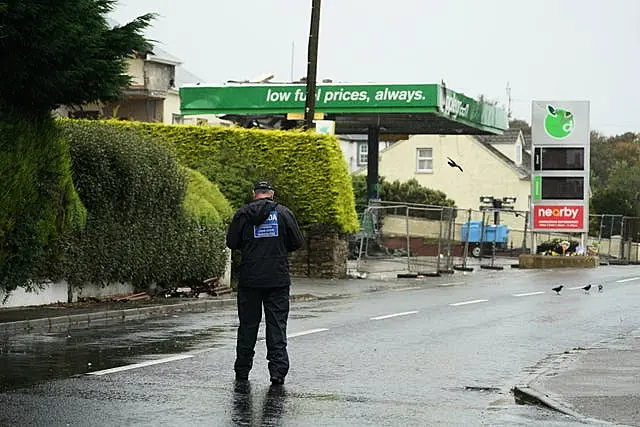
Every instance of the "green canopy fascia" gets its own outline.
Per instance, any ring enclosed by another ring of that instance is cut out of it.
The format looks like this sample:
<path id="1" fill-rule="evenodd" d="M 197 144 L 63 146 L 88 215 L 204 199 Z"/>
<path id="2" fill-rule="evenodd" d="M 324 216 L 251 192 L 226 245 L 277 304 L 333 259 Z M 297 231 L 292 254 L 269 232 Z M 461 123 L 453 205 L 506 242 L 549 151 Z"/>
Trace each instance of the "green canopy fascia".
<path id="1" fill-rule="evenodd" d="M 508 120 L 506 112 L 500 108 L 478 101 L 437 84 L 333 84 L 318 84 L 316 90 L 316 113 L 323 113 L 329 119 L 336 120 L 336 133 L 359 132 L 369 126 L 381 126 L 386 133 L 442 133 L 499 134 L 508 128 Z M 235 84 L 220 86 L 209 86 L 193 85 L 180 88 L 181 112 L 185 115 L 214 114 L 219 115 L 282 115 L 305 112 L 306 88 L 305 84 Z"/>

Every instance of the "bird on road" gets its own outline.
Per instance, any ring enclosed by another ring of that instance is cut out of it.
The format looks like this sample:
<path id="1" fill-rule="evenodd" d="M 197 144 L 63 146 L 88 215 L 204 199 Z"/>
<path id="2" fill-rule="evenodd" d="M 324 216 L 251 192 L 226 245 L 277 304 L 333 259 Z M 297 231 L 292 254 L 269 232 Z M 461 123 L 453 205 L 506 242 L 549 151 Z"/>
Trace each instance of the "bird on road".
<path id="1" fill-rule="evenodd" d="M 559 295 L 561 290 L 562 290 L 564 286 L 562 285 L 560 285 L 551 289 L 557 293 L 555 294 L 558 294 Z"/>
<path id="2" fill-rule="evenodd" d="M 447 157 L 448 161 L 448 165 L 455 168 L 456 166 L 462 173 L 463 171 L 463 170 L 461 166 L 457 164 L 454 160 L 449 157 Z"/>
<path id="3" fill-rule="evenodd" d="M 589 291 L 591 288 L 591 284 L 589 284 L 587 285 L 582 288 L 585 292 L 585 293 L 589 293 Z"/>
<path id="4" fill-rule="evenodd" d="M 599 292 L 603 292 L 603 285 L 601 284 L 598 285 L 598 290 Z"/>

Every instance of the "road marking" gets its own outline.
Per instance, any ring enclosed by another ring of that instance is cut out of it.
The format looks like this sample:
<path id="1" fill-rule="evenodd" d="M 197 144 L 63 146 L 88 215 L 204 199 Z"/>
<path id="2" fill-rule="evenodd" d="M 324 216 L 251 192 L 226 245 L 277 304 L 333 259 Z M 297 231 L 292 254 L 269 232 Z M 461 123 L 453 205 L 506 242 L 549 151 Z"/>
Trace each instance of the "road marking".
<path id="1" fill-rule="evenodd" d="M 129 365 L 87 373 L 89 375 L 94 375 L 98 376 L 130 370 L 159 364 L 191 358 L 193 357 L 193 354 L 186 354 L 182 355 L 178 355 L 165 358 L 161 359 L 152 360 L 144 362 Z"/>
<path id="2" fill-rule="evenodd" d="M 486 302 L 488 302 L 488 300 L 486 299 L 478 299 L 480 300 L 475 300 L 467 301 L 456 303 L 448 304 L 451 306 L 461 306 L 471 304 Z"/>
<path id="3" fill-rule="evenodd" d="M 414 290 L 423 289 L 420 287 L 415 286 L 417 287 L 406 287 L 394 289 L 395 291 L 399 291 Z"/>
<path id="4" fill-rule="evenodd" d="M 568 288 L 571 290 L 583 289 L 585 285 L 581 285 L 583 286 L 578 286 Z"/>
<path id="5" fill-rule="evenodd" d="M 465 284 L 465 282 L 452 282 L 454 283 L 450 283 L 438 284 L 437 286 L 445 287 L 450 286 Z"/>
<path id="6" fill-rule="evenodd" d="M 617 280 L 616 283 L 622 283 L 636 280 L 640 279 L 640 277 L 632 277 L 625 279 Z"/>
<path id="7" fill-rule="evenodd" d="M 512 296 L 516 297 L 520 297 L 536 295 L 544 294 L 546 292 L 544 291 L 536 291 L 538 292 L 534 292 L 515 294 Z"/>
<path id="8" fill-rule="evenodd" d="M 407 312 L 403 312 L 380 316 L 370 318 L 370 320 L 381 320 L 395 317 L 409 315 L 418 313 L 418 311 L 411 311 Z"/>
<path id="9" fill-rule="evenodd" d="M 292 338 L 311 334 L 321 332 L 328 331 L 328 329 L 326 328 L 320 328 L 316 329 L 313 329 L 296 333 L 290 334 L 287 335 L 287 338 Z"/>

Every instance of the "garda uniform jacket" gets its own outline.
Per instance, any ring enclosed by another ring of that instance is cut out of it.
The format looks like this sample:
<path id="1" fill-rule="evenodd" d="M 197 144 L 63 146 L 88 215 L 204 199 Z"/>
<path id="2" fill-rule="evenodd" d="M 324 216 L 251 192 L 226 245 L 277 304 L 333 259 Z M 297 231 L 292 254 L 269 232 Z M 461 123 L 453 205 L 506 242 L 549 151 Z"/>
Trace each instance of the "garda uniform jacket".
<path id="1" fill-rule="evenodd" d="M 294 251 L 302 246 L 303 238 L 294 215 L 288 208 L 267 198 L 253 201 L 242 207 L 236 212 L 228 229 L 226 240 L 227 246 L 231 249 L 240 249 L 242 257 L 240 268 L 239 286 L 248 287 L 279 287 L 291 285 L 289 270 L 288 253 Z"/>

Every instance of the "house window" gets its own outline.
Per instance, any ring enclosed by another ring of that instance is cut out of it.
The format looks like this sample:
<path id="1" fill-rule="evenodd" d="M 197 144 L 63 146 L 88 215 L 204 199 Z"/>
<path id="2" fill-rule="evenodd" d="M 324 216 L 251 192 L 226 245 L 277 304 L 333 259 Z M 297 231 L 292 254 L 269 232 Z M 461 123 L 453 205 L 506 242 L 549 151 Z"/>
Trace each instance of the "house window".
<path id="1" fill-rule="evenodd" d="M 368 143 L 366 142 L 360 142 L 357 149 L 358 151 L 358 158 L 357 156 L 359 166 L 367 165 L 368 157 Z"/>
<path id="2" fill-rule="evenodd" d="M 417 166 L 416 171 L 418 172 L 429 173 L 433 172 L 433 148 L 417 148 Z"/>

